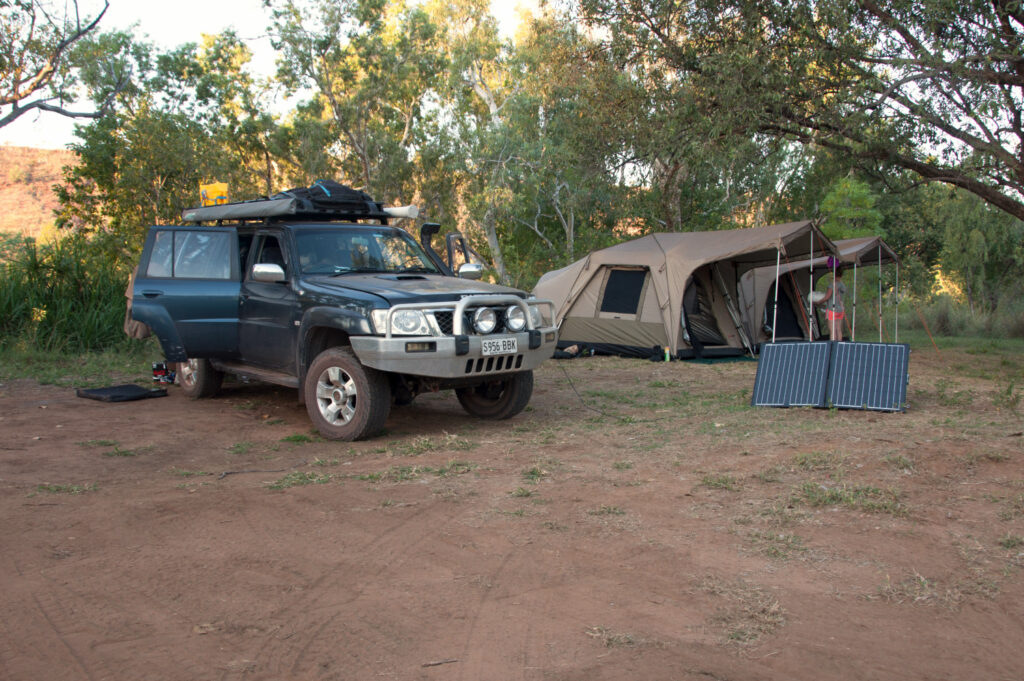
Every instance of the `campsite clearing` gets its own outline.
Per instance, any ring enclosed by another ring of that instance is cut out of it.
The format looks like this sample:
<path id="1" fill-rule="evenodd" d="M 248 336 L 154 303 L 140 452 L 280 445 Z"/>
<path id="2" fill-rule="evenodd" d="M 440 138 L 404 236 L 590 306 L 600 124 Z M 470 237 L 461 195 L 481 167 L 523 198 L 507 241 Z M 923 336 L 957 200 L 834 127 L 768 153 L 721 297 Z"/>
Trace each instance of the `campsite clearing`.
<path id="1" fill-rule="evenodd" d="M 5 615 L 0 621 L 0 677 L 7 679 L 550 679 L 1018 679 L 1024 676 L 1018 645 L 1024 634 L 1024 346 L 980 340 L 941 352 L 914 342 L 907 413 L 750 408 L 755 362 L 660 363 L 614 358 L 588 358 L 542 365 L 530 409 L 510 421 L 482 423 L 463 414 L 453 399 L 430 394 L 391 414 L 384 437 L 357 443 L 326 443 L 313 434 L 292 390 L 233 383 L 216 399 L 192 403 L 174 387 L 168 397 L 111 405 L 76 398 L 72 389 L 18 379 L 0 384 L 0 569 Z"/>

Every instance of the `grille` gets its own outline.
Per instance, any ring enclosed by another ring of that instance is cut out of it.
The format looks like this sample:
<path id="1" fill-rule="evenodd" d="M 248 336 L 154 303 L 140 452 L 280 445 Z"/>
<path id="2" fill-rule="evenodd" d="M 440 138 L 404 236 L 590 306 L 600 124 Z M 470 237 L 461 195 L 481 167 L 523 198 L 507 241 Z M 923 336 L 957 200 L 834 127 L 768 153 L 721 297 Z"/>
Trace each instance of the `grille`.
<path id="1" fill-rule="evenodd" d="M 450 310 L 435 310 L 433 314 L 442 335 L 452 335 L 454 327 L 454 311 Z M 494 309 L 497 319 L 495 330 L 491 333 L 501 333 L 506 332 L 505 323 L 505 309 L 495 307 Z M 463 328 L 464 332 L 468 335 L 478 335 L 472 325 L 472 317 L 474 310 L 467 310 L 464 315 Z"/>
<path id="2" fill-rule="evenodd" d="M 466 360 L 465 370 L 464 374 L 498 373 L 520 369 L 523 362 L 523 355 L 503 355 L 499 356 L 484 357 Z"/>

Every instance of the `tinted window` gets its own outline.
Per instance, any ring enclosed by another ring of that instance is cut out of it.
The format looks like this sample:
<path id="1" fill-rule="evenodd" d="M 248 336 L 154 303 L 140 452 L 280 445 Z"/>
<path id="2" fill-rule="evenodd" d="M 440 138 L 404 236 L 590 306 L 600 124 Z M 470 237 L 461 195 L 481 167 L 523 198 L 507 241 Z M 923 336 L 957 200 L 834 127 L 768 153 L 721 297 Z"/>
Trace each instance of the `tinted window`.
<path id="1" fill-rule="evenodd" d="M 192 232 L 167 230 L 157 232 L 146 273 L 150 277 L 169 277 L 195 279 L 229 279 L 231 275 L 231 233 Z"/>
<path id="2" fill-rule="evenodd" d="M 609 313 L 628 314 L 633 314 L 637 313 L 644 282 L 647 274 L 647 270 L 628 270 L 614 269 L 610 272 L 606 285 L 600 311 Z"/>
<path id="3" fill-rule="evenodd" d="M 173 232 L 169 231 L 161 231 L 156 234 L 154 243 L 146 273 L 150 277 L 172 277 Z"/>
<path id="4" fill-rule="evenodd" d="M 304 274 L 343 274 L 349 272 L 411 272 L 438 273 L 437 269 L 414 240 L 402 231 L 386 229 L 343 229 L 333 228 L 325 230 L 304 229 L 296 232 L 296 238 L 300 268 Z"/>
<path id="5" fill-rule="evenodd" d="M 177 278 L 208 279 L 228 279 L 230 275 L 230 239 L 228 233 L 190 232 L 176 232 L 175 237 L 175 260 L 173 276 Z"/>

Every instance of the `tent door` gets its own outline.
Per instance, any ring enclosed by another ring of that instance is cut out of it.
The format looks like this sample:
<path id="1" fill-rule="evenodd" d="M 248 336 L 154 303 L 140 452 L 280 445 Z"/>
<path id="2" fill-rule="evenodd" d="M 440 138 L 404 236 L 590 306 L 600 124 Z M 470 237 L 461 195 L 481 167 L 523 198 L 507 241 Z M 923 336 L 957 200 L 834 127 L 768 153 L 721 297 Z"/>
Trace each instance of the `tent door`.
<path id="1" fill-rule="evenodd" d="M 775 339 L 806 339 L 805 334 L 798 318 L 788 288 L 784 283 L 783 290 L 778 298 L 778 316 L 773 315 L 773 307 L 775 299 L 775 284 L 773 283 L 767 295 L 763 316 L 763 328 L 768 337 L 772 336 L 771 324 L 774 317 L 776 321 Z"/>

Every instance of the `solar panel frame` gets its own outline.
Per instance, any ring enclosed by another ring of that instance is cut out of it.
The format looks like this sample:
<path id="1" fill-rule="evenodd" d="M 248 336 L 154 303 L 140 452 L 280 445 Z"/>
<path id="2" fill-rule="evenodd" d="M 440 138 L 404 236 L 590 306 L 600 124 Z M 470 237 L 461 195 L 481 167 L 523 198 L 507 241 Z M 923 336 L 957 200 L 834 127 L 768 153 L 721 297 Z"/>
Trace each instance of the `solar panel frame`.
<path id="1" fill-rule="evenodd" d="M 804 406 L 824 408 L 826 404 L 826 391 L 830 368 L 831 347 L 834 343 L 826 342 L 763 343 L 760 354 L 751 405 L 779 407 Z"/>
<path id="2" fill-rule="evenodd" d="M 826 394 L 826 405 L 835 408 L 901 412 L 906 410 L 910 347 L 906 344 L 845 342 L 836 342 L 830 358 L 829 379 Z"/>

